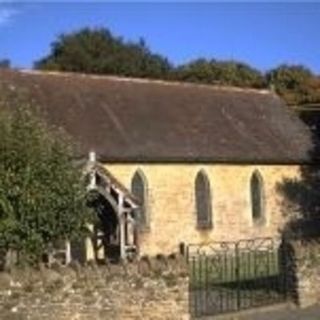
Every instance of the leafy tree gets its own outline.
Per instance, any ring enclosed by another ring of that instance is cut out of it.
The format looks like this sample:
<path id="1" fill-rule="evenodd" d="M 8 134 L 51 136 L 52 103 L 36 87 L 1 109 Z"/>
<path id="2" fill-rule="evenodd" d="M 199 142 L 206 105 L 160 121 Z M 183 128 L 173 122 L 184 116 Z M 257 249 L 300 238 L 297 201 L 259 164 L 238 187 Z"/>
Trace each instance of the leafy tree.
<path id="1" fill-rule="evenodd" d="M 141 77 L 162 78 L 166 77 L 171 68 L 171 66 L 167 59 L 157 54 L 151 52 L 142 39 L 137 43 L 131 42 L 125 42 L 122 38 L 113 36 L 110 31 L 106 29 L 93 29 L 85 28 L 73 33 L 60 35 L 57 41 L 53 42 L 51 46 L 51 54 L 35 63 L 35 68 L 46 70 L 55 70 L 102 74 L 113 74 L 125 76 Z"/>
<path id="2" fill-rule="evenodd" d="M 23 256 L 37 260 L 47 251 L 49 247 L 57 241 L 71 240 L 79 238 L 86 233 L 86 224 L 90 219 L 90 215 L 86 208 L 84 187 L 81 181 L 81 170 L 73 165 L 73 148 L 71 142 L 62 132 L 47 127 L 36 114 L 33 107 L 22 98 L 15 98 L 16 92 L 7 94 L 2 88 L 0 98 L 0 188 L 0 247 L 7 252 L 11 249 L 20 252 Z"/>
<path id="3" fill-rule="evenodd" d="M 201 59 L 197 59 L 179 67 L 175 72 L 175 77 L 180 80 L 185 81 L 197 82 L 209 84 L 214 84 L 229 85 L 243 87 L 264 87 L 265 83 L 263 75 L 257 70 L 244 63 L 233 61 L 222 61 Z"/>
<path id="4" fill-rule="evenodd" d="M 259 88 L 274 87 L 276 91 L 289 105 L 320 103 L 320 78 L 316 76 L 307 68 L 301 65 L 281 65 L 265 74 L 245 63 L 231 60 L 220 60 L 200 58 L 176 67 L 171 64 L 168 59 L 158 54 L 152 53 L 142 38 L 139 42 L 129 42 L 113 35 L 108 29 L 102 28 L 93 29 L 85 28 L 75 32 L 61 35 L 51 45 L 51 53 L 33 64 L 36 69 L 66 71 L 99 74 L 108 74 L 132 77 L 142 77 L 210 84 L 216 84 L 230 86 Z"/>
<path id="5" fill-rule="evenodd" d="M 320 173 L 318 164 L 320 157 L 320 147 L 319 132 L 314 132 L 312 136 L 313 140 L 313 147 L 309 152 L 310 160 L 311 164 L 302 166 L 300 168 L 300 173 L 299 177 L 291 178 L 285 178 L 280 182 L 278 183 L 277 188 L 282 196 L 282 212 L 287 221 L 282 231 L 285 236 L 297 238 L 303 240 L 320 239 Z"/>
<path id="6" fill-rule="evenodd" d="M 266 76 L 268 83 L 275 88 L 276 92 L 285 99 L 287 103 L 291 105 L 295 105 L 313 103 L 320 102 L 320 79 L 315 76 L 309 69 L 301 65 L 286 65 L 284 64 L 274 69 L 269 71 Z"/>

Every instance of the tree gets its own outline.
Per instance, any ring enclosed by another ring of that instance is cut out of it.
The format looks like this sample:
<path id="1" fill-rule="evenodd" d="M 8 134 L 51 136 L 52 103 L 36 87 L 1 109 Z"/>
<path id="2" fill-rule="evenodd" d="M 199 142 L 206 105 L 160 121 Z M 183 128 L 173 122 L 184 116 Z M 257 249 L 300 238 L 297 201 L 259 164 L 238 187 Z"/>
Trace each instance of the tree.
<path id="1" fill-rule="evenodd" d="M 270 86 L 273 86 L 277 93 L 284 98 L 285 101 L 290 105 L 296 105 L 320 102 L 320 79 L 313 74 L 309 69 L 301 65 L 289 65 L 283 64 L 276 68 L 269 71 L 266 75 L 267 80 Z"/>
<path id="2" fill-rule="evenodd" d="M 1 137 L 0 142 L 0 247 L 7 252 L 12 249 L 33 260 L 37 260 L 57 241 L 71 240 L 79 238 L 86 233 L 86 226 L 91 217 L 86 207 L 85 191 L 81 178 L 81 170 L 73 164 L 73 149 L 72 144 L 65 134 L 57 130 L 48 127 L 34 111 L 34 107 L 21 98 L 15 98 L 17 92 L 9 93 L 2 88 L 0 98 L 0 133 Z"/>
<path id="3" fill-rule="evenodd" d="M 319 166 L 310 164 L 312 165 L 301 166 L 301 173 L 299 178 L 286 178 L 277 186 L 278 190 L 283 197 L 282 206 L 283 214 L 287 222 L 283 230 L 283 234 L 292 238 L 297 238 L 303 240 L 319 239 L 320 235 L 320 183 Z M 312 157 L 316 158 L 311 160 L 315 162 L 319 160 L 319 146 L 318 144 L 312 152 Z"/>
<path id="4" fill-rule="evenodd" d="M 211 84 L 229 85 L 243 87 L 255 87 L 260 88 L 266 85 L 262 74 L 257 70 L 244 63 L 233 61 L 222 61 L 201 59 L 197 59 L 179 67 L 175 72 L 175 76 L 178 80 L 196 82 Z"/>
<path id="5" fill-rule="evenodd" d="M 159 78 L 165 78 L 171 69 L 171 65 L 167 59 L 157 54 L 152 53 L 142 38 L 138 43 L 130 42 L 125 42 L 122 38 L 116 37 L 107 29 L 95 29 L 85 28 L 73 33 L 60 35 L 56 41 L 51 44 L 51 53 L 35 63 L 35 68 L 45 70 L 56 70 L 78 72 L 101 74 L 113 74 L 125 76 Z"/>
<path id="6" fill-rule="evenodd" d="M 85 28 L 75 32 L 61 35 L 51 45 L 51 53 L 33 64 L 36 69 L 78 72 L 98 74 L 107 74 L 131 77 L 151 78 L 230 86 L 256 88 L 274 87 L 277 93 L 290 105 L 294 105 L 320 103 L 320 77 L 316 76 L 307 68 L 301 65 L 288 65 L 284 64 L 271 70 L 265 74 L 245 63 L 233 60 L 221 60 L 200 58 L 179 66 L 174 67 L 166 57 L 152 52 L 142 38 L 137 42 L 124 41 L 121 37 L 114 36 L 108 29 L 102 28 L 93 29 Z"/>

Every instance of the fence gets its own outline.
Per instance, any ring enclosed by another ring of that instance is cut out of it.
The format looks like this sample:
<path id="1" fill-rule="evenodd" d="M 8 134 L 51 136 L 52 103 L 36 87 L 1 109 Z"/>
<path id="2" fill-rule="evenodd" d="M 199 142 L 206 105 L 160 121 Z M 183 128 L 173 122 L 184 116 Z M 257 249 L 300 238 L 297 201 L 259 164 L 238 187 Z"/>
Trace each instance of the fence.
<path id="1" fill-rule="evenodd" d="M 236 242 L 214 242 L 204 246 L 194 245 L 189 245 L 187 249 L 187 256 L 189 268 L 190 281 L 189 285 L 190 295 L 190 311 L 195 316 L 213 315 L 241 310 L 281 302 L 286 300 L 287 292 L 287 287 L 284 264 L 285 255 L 284 248 L 278 240 L 267 238 L 259 238 L 250 240 L 243 240 Z"/>

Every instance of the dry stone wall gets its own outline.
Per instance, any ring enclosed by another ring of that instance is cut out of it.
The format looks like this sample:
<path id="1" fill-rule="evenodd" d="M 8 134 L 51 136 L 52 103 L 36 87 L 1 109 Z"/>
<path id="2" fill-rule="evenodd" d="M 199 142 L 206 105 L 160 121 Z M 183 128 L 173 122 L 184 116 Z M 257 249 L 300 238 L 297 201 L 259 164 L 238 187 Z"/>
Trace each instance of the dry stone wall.
<path id="1" fill-rule="evenodd" d="M 116 320 L 153 319 L 170 320 L 189 319 L 188 300 L 188 280 L 185 266 L 183 262 L 165 260 L 167 261 L 156 260 L 143 260 L 139 263 L 135 263 L 120 265 L 98 266 L 91 264 L 85 267 L 76 264 L 68 267 L 57 266 L 52 269 L 42 268 L 37 271 L 30 269 L 16 269 L 9 272 L 0 272 L 0 319 L 13 320 L 103 320 L 111 319 Z"/>

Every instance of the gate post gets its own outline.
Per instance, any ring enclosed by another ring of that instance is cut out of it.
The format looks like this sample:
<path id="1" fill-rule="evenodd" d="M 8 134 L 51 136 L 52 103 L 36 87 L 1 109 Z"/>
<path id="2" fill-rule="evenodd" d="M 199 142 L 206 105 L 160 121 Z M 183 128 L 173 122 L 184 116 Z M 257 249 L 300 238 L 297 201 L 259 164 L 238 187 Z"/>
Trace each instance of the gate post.
<path id="1" fill-rule="evenodd" d="M 294 250 L 292 244 L 288 238 L 284 237 L 283 238 L 279 247 L 278 256 L 279 254 L 279 263 L 281 279 L 281 283 L 282 287 L 281 289 L 285 300 L 291 300 L 295 302 L 297 301 L 297 296 L 295 288 L 297 283 L 296 274 L 296 266 L 294 256 Z"/>
<path id="2" fill-rule="evenodd" d="M 237 310 L 240 310 L 241 306 L 240 287 L 240 266 L 239 247 L 239 243 L 238 241 L 235 245 L 235 268 L 236 286 L 236 302 Z"/>

